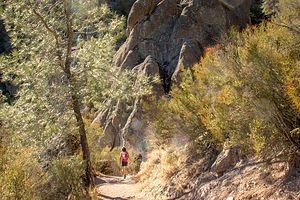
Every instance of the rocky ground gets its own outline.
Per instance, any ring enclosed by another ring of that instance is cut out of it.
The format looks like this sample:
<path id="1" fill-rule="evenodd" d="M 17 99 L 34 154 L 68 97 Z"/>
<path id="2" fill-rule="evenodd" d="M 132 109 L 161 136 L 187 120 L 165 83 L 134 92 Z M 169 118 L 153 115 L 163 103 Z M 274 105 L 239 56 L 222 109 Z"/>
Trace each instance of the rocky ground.
<path id="1" fill-rule="evenodd" d="M 190 170 L 186 169 L 171 178 L 167 185 L 163 185 L 167 183 L 155 174 L 150 178 L 153 183 L 142 189 L 142 184 L 134 183 L 134 176 L 128 176 L 126 180 L 121 177 L 109 176 L 101 176 L 97 178 L 97 189 L 99 193 L 98 198 L 104 200 L 108 199 L 121 200 L 182 200 L 217 200 L 221 199 L 228 200 L 255 200 L 259 199 L 278 200 L 296 200 L 300 199 L 300 178 L 299 173 L 289 177 L 285 176 L 289 169 L 286 163 L 278 161 L 271 163 L 261 162 L 254 158 L 243 160 L 237 163 L 236 166 L 228 170 L 222 175 L 218 175 L 211 172 L 202 173 L 187 181 L 186 173 Z"/>
<path id="2" fill-rule="evenodd" d="M 186 168 L 181 169 L 168 177 L 167 180 L 161 165 L 154 166 L 155 170 L 151 172 L 151 176 L 147 175 L 146 179 L 144 179 L 139 183 L 135 183 L 136 176 L 128 176 L 126 180 L 121 177 L 109 176 L 100 176 L 97 180 L 97 187 L 99 194 L 99 199 L 142 200 L 215 200 L 223 199 L 226 200 L 242 200 L 246 199 L 253 200 L 259 199 L 278 200 L 296 200 L 300 199 L 300 174 L 298 170 L 291 174 L 288 163 L 277 160 L 269 163 L 261 161 L 256 157 L 252 157 L 242 159 L 234 166 L 227 169 L 222 175 L 211 171 L 201 172 L 201 165 L 195 164 Z"/>
<path id="3" fill-rule="evenodd" d="M 250 199 L 286 199 L 295 200 L 300 199 L 300 177 L 290 177 L 289 181 L 286 178 L 287 166 L 284 162 L 279 162 L 268 165 L 265 163 L 254 160 L 251 160 L 244 163 L 242 162 L 238 163 L 235 167 L 227 172 L 222 176 L 219 177 L 209 173 L 206 178 L 199 176 L 196 181 L 196 184 L 192 190 L 178 199 Z"/>
<path id="4" fill-rule="evenodd" d="M 156 185 L 148 185 L 142 192 L 143 199 L 152 200 L 162 199 L 195 200 L 217 200 L 221 199 L 241 200 L 248 199 L 254 200 L 258 199 L 279 200 L 296 200 L 300 199 L 300 178 L 299 173 L 288 177 L 286 175 L 289 169 L 286 163 L 278 161 L 271 163 L 260 162 L 255 158 L 239 161 L 233 168 L 229 169 L 222 175 L 218 175 L 212 172 L 206 172 L 198 175 L 193 178 L 187 180 L 187 175 L 191 171 L 188 169 L 183 170 L 173 177 L 172 178 L 168 185 L 159 185 L 157 182 L 157 177 L 153 177 L 153 181 Z"/>

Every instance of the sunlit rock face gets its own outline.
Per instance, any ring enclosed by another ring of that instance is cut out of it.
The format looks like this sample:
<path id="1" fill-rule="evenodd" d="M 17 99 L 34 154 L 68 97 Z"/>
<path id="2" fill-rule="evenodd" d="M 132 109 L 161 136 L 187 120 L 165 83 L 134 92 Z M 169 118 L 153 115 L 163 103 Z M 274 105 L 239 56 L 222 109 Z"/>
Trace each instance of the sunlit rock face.
<path id="1" fill-rule="evenodd" d="M 115 57 L 115 61 L 118 66 L 131 69 L 140 64 L 150 55 L 159 66 L 160 72 L 165 81 L 165 89 L 168 90 L 171 80 L 178 81 L 178 75 L 182 67 L 189 67 L 198 62 L 203 53 L 204 48 L 220 42 L 220 38 L 233 24 L 242 28 L 249 22 L 250 7 L 252 0 L 158 0 L 137 0 L 133 5 L 129 14 L 127 22 L 127 33 L 128 37 L 125 43 L 121 47 Z"/>

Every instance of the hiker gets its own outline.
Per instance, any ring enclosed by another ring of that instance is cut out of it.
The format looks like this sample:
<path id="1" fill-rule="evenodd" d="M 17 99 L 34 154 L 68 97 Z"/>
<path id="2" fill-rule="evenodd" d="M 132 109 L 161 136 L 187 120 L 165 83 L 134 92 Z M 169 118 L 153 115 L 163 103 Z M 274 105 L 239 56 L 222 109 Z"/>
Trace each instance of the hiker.
<path id="1" fill-rule="evenodd" d="M 122 151 L 120 155 L 120 163 L 122 166 L 123 172 L 123 176 L 125 180 L 126 178 L 127 170 L 127 166 L 130 161 L 129 154 L 124 146 L 123 148 L 122 146 Z"/>

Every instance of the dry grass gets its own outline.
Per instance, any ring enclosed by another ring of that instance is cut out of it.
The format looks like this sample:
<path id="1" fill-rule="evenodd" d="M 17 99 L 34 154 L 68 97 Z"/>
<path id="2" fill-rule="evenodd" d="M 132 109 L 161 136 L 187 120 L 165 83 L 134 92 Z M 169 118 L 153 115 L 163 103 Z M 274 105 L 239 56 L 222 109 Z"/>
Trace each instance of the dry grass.
<path id="1" fill-rule="evenodd" d="M 192 168 L 187 166 L 188 151 L 188 146 L 186 145 L 179 148 L 173 145 L 169 145 L 152 151 L 148 156 L 148 160 L 146 162 L 142 163 L 141 170 L 136 177 L 136 181 L 140 182 L 143 190 L 142 195 L 147 195 L 151 194 L 152 197 L 146 196 L 147 199 L 154 197 L 159 199 L 170 198 L 170 194 L 174 194 L 181 193 L 186 190 L 186 186 L 187 186 L 190 180 L 188 175 L 194 173 L 191 171 L 196 169 L 198 164 L 194 163 L 195 167 Z"/>

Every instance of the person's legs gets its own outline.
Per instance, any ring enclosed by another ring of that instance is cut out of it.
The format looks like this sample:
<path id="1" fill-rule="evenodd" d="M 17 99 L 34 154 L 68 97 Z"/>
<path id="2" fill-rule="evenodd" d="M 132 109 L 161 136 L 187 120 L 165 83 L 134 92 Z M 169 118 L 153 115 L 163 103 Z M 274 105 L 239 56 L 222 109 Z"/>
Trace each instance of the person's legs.
<path id="1" fill-rule="evenodd" d="M 123 175 L 123 177 L 126 173 L 126 166 L 124 166 L 122 167 Z"/>
<path id="2" fill-rule="evenodd" d="M 122 162 L 122 166 L 124 179 L 126 178 L 127 170 L 127 162 Z"/>

